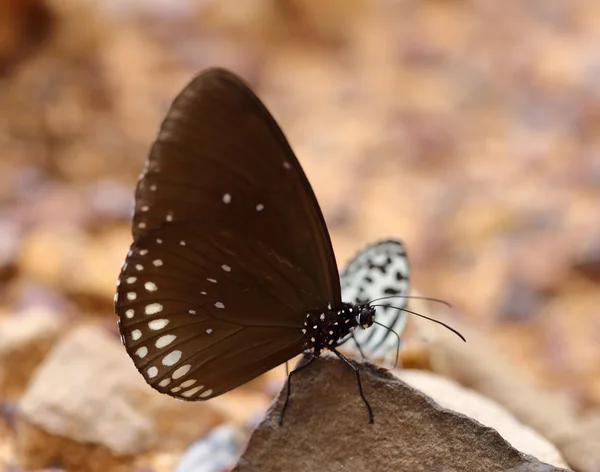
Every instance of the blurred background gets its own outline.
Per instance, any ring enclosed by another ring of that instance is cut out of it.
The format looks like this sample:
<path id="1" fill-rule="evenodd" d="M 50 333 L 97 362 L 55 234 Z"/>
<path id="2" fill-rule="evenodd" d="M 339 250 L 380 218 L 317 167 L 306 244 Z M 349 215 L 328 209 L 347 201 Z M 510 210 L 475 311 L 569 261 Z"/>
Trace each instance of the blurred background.
<path id="1" fill-rule="evenodd" d="M 37 372 L 55 345 L 82 324 L 108 333 L 120 353 L 112 305 L 116 279 L 129 245 L 133 190 L 157 128 L 175 94 L 201 69 L 212 66 L 228 67 L 249 82 L 279 122 L 303 166 L 324 211 L 340 266 L 367 242 L 393 235 L 404 239 L 412 266 L 412 284 L 423 294 L 452 302 L 455 318 L 479 331 L 524 375 L 567 398 L 582 412 L 600 407 L 600 4 L 595 0 L 375 0 L 250 0 L 146 0 L 0 0 L 0 382 L 2 405 L 0 464 L 14 466 L 18 454 L 31 467 L 49 466 L 36 460 L 49 436 L 36 399 L 30 399 L 27 419 L 19 419 L 18 404 L 42 378 Z M 261 417 L 281 383 L 280 371 L 221 400 L 221 409 L 180 441 L 158 448 L 156 438 L 132 453 L 143 470 L 170 470 L 188 444 L 218 423 L 249 424 Z M 19 420 L 30 426 L 25 438 L 19 436 Z M 47 383 L 37 393 L 55 391 Z M 69 376 L 54 381 L 68 386 Z"/>

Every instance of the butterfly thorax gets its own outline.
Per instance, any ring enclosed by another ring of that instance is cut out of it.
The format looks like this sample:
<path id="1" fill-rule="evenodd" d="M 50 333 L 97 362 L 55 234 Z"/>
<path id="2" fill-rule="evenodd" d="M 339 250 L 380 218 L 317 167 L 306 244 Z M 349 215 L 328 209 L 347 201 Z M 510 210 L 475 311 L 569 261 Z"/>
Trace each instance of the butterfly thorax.
<path id="1" fill-rule="evenodd" d="M 375 313 L 375 309 L 367 304 L 360 304 L 342 303 L 337 306 L 330 306 L 325 310 L 314 310 L 307 313 L 302 331 L 305 339 L 305 348 L 311 350 L 317 357 L 323 349 L 328 349 L 335 348 L 338 344 L 338 342 L 358 327 L 367 328 L 373 324 Z"/>

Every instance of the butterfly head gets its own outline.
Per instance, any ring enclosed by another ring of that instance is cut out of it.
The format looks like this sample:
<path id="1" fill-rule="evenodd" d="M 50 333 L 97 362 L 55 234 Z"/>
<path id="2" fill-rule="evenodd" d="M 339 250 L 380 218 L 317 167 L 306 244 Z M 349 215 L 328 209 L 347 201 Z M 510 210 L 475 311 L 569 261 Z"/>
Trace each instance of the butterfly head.
<path id="1" fill-rule="evenodd" d="M 375 308 L 367 304 L 363 305 L 359 305 L 355 307 L 355 311 L 359 310 L 356 318 L 356 325 L 364 329 L 371 327 L 373 324 L 375 316 Z"/>

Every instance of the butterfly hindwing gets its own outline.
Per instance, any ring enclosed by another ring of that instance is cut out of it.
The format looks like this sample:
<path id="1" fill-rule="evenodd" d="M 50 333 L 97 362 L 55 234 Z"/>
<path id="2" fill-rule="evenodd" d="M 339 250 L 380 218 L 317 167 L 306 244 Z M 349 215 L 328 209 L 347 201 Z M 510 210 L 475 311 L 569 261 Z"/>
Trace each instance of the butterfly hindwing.
<path id="1" fill-rule="evenodd" d="M 398 298 L 383 300 L 374 304 L 382 304 L 389 303 L 399 308 L 405 308 L 407 303 L 406 297 L 409 293 L 409 266 L 405 249 L 401 241 L 391 239 L 372 244 L 357 253 L 346 265 L 342 272 L 341 277 L 342 296 L 344 301 L 354 303 L 365 303 L 382 297 L 399 296 Z M 396 336 L 387 329 L 377 325 L 373 326 L 367 330 L 358 329 L 353 334 L 366 356 L 374 358 L 381 357 L 388 359 L 395 358 L 398 340 Z M 406 313 L 394 308 L 377 307 L 375 320 L 391 329 L 400 335 L 406 323 Z M 345 345 L 351 349 L 354 343 L 350 341 Z"/>

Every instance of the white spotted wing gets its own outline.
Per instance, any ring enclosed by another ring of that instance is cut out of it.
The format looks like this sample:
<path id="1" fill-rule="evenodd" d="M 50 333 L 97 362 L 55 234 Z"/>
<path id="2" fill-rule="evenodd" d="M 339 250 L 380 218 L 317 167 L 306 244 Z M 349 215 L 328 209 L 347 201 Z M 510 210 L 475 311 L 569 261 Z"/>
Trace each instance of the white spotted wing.
<path id="1" fill-rule="evenodd" d="M 347 264 L 341 274 L 342 298 L 344 302 L 359 303 L 366 303 L 384 297 L 397 297 L 373 303 L 378 304 L 389 303 L 399 308 L 405 308 L 407 303 L 406 297 L 409 293 L 409 266 L 405 248 L 400 240 L 392 239 L 377 242 L 368 246 L 355 255 Z M 400 336 L 407 322 L 407 314 L 395 308 L 377 307 L 375 320 L 390 329 L 386 329 L 381 326 L 375 325 L 366 330 L 358 329 L 353 333 L 364 354 L 370 359 L 381 358 L 394 362 L 398 345 L 398 338 L 389 330 L 393 330 Z M 343 346 L 352 350 L 356 350 L 356 344 L 351 340 Z"/>

